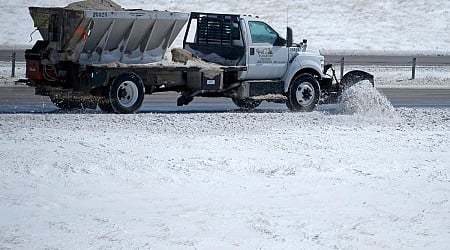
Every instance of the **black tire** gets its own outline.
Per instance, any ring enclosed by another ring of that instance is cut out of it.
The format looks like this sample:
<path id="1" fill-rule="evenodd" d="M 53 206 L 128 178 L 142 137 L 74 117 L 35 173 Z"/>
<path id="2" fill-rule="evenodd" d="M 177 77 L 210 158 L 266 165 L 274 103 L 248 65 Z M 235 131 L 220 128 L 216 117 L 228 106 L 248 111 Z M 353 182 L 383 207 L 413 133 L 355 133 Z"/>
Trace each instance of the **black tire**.
<path id="1" fill-rule="evenodd" d="M 289 99 L 288 98 L 285 102 L 285 103 L 289 110 L 292 110 L 292 106 Z"/>
<path id="2" fill-rule="evenodd" d="M 233 103 L 237 106 L 243 110 L 248 111 L 250 111 L 256 108 L 260 105 L 262 101 L 260 100 L 256 100 L 245 98 L 247 99 L 242 99 L 232 98 Z"/>
<path id="3" fill-rule="evenodd" d="M 320 89 L 319 84 L 316 78 L 309 74 L 301 74 L 292 80 L 291 85 L 290 83 L 288 94 L 287 107 L 292 111 L 310 112 L 314 110 L 318 103 L 320 95 Z"/>
<path id="4" fill-rule="evenodd" d="M 120 75 L 114 79 L 110 86 L 109 97 L 109 101 L 112 111 L 116 113 L 123 113 L 128 114 L 137 112 L 141 106 L 143 102 L 145 93 L 145 88 L 143 83 L 140 77 L 133 73 L 126 73 Z"/>

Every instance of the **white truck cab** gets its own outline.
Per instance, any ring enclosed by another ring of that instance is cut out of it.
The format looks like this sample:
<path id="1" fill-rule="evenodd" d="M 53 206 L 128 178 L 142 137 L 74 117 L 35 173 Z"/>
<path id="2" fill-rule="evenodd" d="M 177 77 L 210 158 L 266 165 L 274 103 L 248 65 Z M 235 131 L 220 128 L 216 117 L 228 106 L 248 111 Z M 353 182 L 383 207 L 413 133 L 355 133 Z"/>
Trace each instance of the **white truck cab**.
<path id="1" fill-rule="evenodd" d="M 321 83 L 331 82 L 331 78 L 326 78 L 323 73 L 324 57 L 316 53 L 306 52 L 306 42 L 299 44 L 292 44 L 292 30 L 287 28 L 287 39 L 285 39 L 268 24 L 257 17 L 221 14 L 203 13 L 192 13 L 185 38 L 184 47 L 195 55 L 205 60 L 224 65 L 245 66 L 245 70 L 239 72 L 235 82 L 239 85 L 230 94 L 235 104 L 241 107 L 251 109 L 259 105 L 262 100 L 278 102 L 286 102 L 290 110 L 310 111 L 314 109 L 322 95 L 321 90 Z M 188 34 L 195 34 L 190 41 L 187 40 Z"/>
<path id="2" fill-rule="evenodd" d="M 204 60 L 222 65 L 246 67 L 239 71 L 234 79 L 227 78 L 229 89 L 222 95 L 231 97 L 234 103 L 238 106 L 245 109 L 252 109 L 258 106 L 262 100 L 277 102 L 285 102 L 292 111 L 312 111 L 319 102 L 329 102 L 336 101 L 343 88 L 336 78 L 326 74 L 324 63 L 324 57 L 317 52 L 306 51 L 306 40 L 298 44 L 292 43 L 292 30 L 287 28 L 286 40 L 268 24 L 258 17 L 210 13 L 199 13 L 193 12 L 190 17 L 183 45 L 189 51 L 194 55 Z M 367 73 L 358 71 L 346 78 L 354 80 L 367 79 L 373 81 L 373 76 Z"/>
<path id="3" fill-rule="evenodd" d="M 240 20 L 244 42 L 247 46 L 246 53 L 247 71 L 243 71 L 240 75 L 240 79 L 251 80 L 266 80 L 270 79 L 274 80 L 278 79 L 284 81 L 284 90 L 287 92 L 289 84 L 296 73 L 303 69 L 315 74 L 319 77 L 323 77 L 323 71 L 324 57 L 317 53 L 311 52 L 306 52 L 306 44 L 299 45 L 294 47 L 288 47 L 287 41 L 283 38 L 268 24 L 257 18 L 248 16 L 244 16 Z"/>

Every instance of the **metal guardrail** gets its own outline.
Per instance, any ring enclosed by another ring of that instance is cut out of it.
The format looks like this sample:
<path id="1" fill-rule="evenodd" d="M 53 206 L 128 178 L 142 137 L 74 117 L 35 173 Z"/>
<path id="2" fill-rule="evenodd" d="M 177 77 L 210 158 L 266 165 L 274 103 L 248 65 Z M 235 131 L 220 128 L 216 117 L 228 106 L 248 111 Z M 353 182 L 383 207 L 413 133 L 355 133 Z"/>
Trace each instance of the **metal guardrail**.
<path id="1" fill-rule="evenodd" d="M 15 77 L 16 63 L 17 62 L 24 62 L 25 60 L 25 51 L 23 50 L 0 50 L 0 61 L 9 62 L 11 62 L 11 77 L 13 78 Z"/>
<path id="2" fill-rule="evenodd" d="M 365 50 L 357 51 L 352 51 L 344 50 L 340 51 L 336 50 L 321 50 L 320 53 L 324 56 L 327 63 L 339 63 L 343 57 L 347 64 L 356 65 L 380 65 L 399 66 L 410 65 L 415 58 L 417 65 L 430 66 L 450 66 L 450 52 L 419 51 L 363 51 Z"/>
<path id="3" fill-rule="evenodd" d="M 11 77 L 15 77 L 15 66 L 17 53 L 14 51 L 13 51 L 10 53 L 5 55 L 4 53 L 0 53 L 0 61 L 4 61 L 11 62 Z"/>
<path id="4" fill-rule="evenodd" d="M 320 50 L 321 54 L 325 57 L 325 63 L 340 64 L 341 72 L 341 78 L 344 71 L 344 65 L 359 65 L 382 66 L 411 66 L 412 79 L 415 79 L 416 68 L 418 65 L 423 66 L 450 66 L 450 52 L 420 51 L 350 51 L 344 50 L 340 51 L 332 50 Z"/>

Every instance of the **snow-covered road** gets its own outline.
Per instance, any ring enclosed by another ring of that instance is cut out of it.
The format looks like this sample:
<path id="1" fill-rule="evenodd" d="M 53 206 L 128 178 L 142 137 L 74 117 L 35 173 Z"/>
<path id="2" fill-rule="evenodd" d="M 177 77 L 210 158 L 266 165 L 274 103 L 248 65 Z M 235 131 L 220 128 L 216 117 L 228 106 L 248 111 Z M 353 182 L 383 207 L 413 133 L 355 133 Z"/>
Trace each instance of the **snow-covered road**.
<path id="1" fill-rule="evenodd" d="M 322 111 L 310 113 L 275 112 L 257 113 L 226 112 L 222 113 L 147 114 L 127 115 L 89 113 L 59 114 L 1 114 L 0 119 L 0 248 L 69 248 L 76 249 L 97 248 L 192 249 L 383 249 L 446 249 L 450 244 L 450 217 L 449 202 L 450 180 L 449 166 L 450 152 L 450 109 L 391 109 L 386 105 L 368 112 L 361 108 L 356 114 Z"/>

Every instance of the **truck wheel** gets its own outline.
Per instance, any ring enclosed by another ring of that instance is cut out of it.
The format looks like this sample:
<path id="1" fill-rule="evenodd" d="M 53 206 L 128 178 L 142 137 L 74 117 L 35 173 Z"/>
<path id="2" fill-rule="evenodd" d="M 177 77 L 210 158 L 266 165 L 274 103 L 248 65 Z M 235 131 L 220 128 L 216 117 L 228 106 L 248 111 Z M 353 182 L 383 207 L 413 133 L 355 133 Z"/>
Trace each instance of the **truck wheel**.
<path id="1" fill-rule="evenodd" d="M 141 107 L 144 97 L 145 92 L 145 88 L 143 83 L 139 76 L 133 73 L 125 73 L 127 74 L 122 74 L 115 78 L 110 86 L 109 97 L 110 106 L 115 113 L 134 113 Z"/>
<path id="2" fill-rule="evenodd" d="M 254 109 L 260 105 L 262 101 L 260 100 L 246 99 L 242 99 L 232 98 L 233 103 L 237 106 L 243 110 L 248 111 L 249 111 Z"/>
<path id="3" fill-rule="evenodd" d="M 320 90 L 319 84 L 315 77 L 309 74 L 301 74 L 292 81 L 289 87 L 288 95 L 287 106 L 291 111 L 295 111 L 310 112 L 314 110 L 319 100 Z"/>

